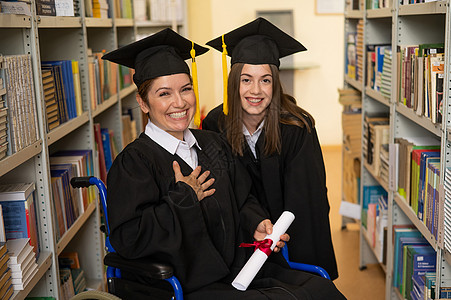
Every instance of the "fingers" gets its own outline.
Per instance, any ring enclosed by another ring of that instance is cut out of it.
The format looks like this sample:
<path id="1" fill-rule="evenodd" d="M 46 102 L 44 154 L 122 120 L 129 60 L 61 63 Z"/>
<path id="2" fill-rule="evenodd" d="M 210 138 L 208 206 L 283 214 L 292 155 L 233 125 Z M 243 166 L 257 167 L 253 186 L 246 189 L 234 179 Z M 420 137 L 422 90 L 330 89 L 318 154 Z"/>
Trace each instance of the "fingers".
<path id="1" fill-rule="evenodd" d="M 280 236 L 280 240 L 286 242 L 288 242 L 290 240 L 290 236 L 286 233 L 284 233 L 284 234 Z"/>
<path id="2" fill-rule="evenodd" d="M 175 181 L 177 182 L 181 180 L 183 177 L 183 173 L 182 175 L 180 167 L 177 161 L 173 161 L 173 169 L 175 177 Z"/>
<path id="3" fill-rule="evenodd" d="M 203 198 L 205 198 L 214 194 L 216 190 L 214 189 L 209 189 L 211 190 L 207 190 L 203 192 Z"/>
<path id="4" fill-rule="evenodd" d="M 210 179 L 206 182 L 202 184 L 201 183 L 201 188 L 204 192 L 205 191 L 214 183 L 215 179 L 213 178 Z"/>
<path id="5" fill-rule="evenodd" d="M 273 225 L 269 219 L 267 219 L 262 222 L 264 222 L 265 230 L 268 235 L 272 233 L 273 227 Z"/>
<path id="6" fill-rule="evenodd" d="M 198 179 L 199 183 L 201 183 L 201 184 L 207 179 L 210 174 L 210 171 L 206 170 L 208 171 L 206 171 L 199 176 Z"/>
<path id="7" fill-rule="evenodd" d="M 201 166 L 197 166 L 190 175 L 197 179 L 201 171 Z"/>

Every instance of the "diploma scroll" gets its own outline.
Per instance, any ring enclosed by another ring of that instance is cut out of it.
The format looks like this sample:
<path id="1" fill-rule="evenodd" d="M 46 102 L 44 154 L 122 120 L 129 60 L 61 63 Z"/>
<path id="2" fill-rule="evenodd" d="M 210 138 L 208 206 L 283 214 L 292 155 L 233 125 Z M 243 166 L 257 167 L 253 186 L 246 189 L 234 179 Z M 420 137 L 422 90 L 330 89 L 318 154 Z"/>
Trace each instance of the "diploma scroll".
<path id="1" fill-rule="evenodd" d="M 232 286 L 241 291 L 245 291 L 258 272 L 261 268 L 268 257 L 270 253 L 268 254 L 258 248 L 257 248 L 253 254 L 236 277 L 232 283 Z M 275 247 L 280 238 L 281 235 L 285 233 L 295 218 L 294 214 L 288 211 L 284 211 L 274 225 L 272 234 L 266 236 L 264 240 L 268 239 L 272 241 L 270 245 L 271 252 Z"/>

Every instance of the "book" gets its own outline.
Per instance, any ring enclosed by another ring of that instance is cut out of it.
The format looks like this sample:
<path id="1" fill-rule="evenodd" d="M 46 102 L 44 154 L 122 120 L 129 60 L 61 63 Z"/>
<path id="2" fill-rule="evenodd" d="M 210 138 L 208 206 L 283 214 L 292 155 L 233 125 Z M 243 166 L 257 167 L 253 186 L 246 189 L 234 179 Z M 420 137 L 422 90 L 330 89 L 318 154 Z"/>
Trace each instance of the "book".
<path id="1" fill-rule="evenodd" d="M 65 251 L 67 252 L 62 252 L 58 257 L 58 259 L 60 267 L 65 268 L 76 269 L 80 269 L 80 263 L 78 255 L 78 252 L 72 251 L 69 252 Z"/>
<path id="2" fill-rule="evenodd" d="M 413 237 L 421 241 L 422 237 L 420 232 L 416 229 L 412 228 L 402 228 L 394 226 L 393 228 L 394 248 L 394 254 L 393 263 L 394 261 L 393 270 L 393 287 L 399 287 L 402 281 L 403 255 L 403 250 L 401 242 L 401 237 Z"/>
<path id="3" fill-rule="evenodd" d="M 9 260 L 10 264 L 17 264 L 23 262 L 32 247 L 29 244 L 29 240 L 28 238 L 25 238 L 21 239 L 7 240 L 7 247 L 9 254 Z"/>
<path id="4" fill-rule="evenodd" d="M 106 182 L 107 176 L 107 172 L 105 160 L 105 156 L 101 132 L 101 128 L 99 123 L 94 123 L 94 130 L 96 147 L 98 154 L 99 161 L 100 175 L 100 179 L 104 182 Z"/>
<path id="5" fill-rule="evenodd" d="M 405 275 L 401 289 L 401 294 L 408 299 L 410 299 L 410 293 L 412 290 L 412 277 L 416 275 L 423 275 L 427 272 L 431 272 L 435 271 L 436 263 L 436 255 L 435 251 L 431 246 L 427 245 L 406 245 L 404 248 L 404 254 L 405 264 L 404 273 Z"/>
<path id="6" fill-rule="evenodd" d="M 79 116 L 83 113 L 82 101 L 81 88 L 79 65 L 78 61 L 72 60 L 73 83 L 76 106 L 76 115 Z"/>
<path id="7" fill-rule="evenodd" d="M 34 196 L 35 184 L 33 183 L 20 183 L 16 184 L 0 185 L 0 203 L 3 217 L 6 239 L 14 239 L 29 238 L 30 245 L 32 245 L 37 257 L 39 257 L 40 249 L 39 233 L 38 229 L 39 227 Z"/>

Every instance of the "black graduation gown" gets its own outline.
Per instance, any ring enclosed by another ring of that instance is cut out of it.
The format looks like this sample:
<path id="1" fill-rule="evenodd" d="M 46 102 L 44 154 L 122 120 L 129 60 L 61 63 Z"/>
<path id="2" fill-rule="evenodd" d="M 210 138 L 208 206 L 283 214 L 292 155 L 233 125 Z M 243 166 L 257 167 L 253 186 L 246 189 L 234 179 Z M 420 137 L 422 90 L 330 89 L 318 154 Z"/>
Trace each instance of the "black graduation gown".
<path id="1" fill-rule="evenodd" d="M 125 148 L 115 160 L 108 174 L 108 191 L 107 195 L 111 245 L 122 256 L 136 259 L 148 257 L 171 264 L 174 268 L 175 275 L 181 282 L 186 299 L 211 299 L 215 296 L 227 300 L 231 296 L 243 299 L 255 295 L 256 299 L 264 299 L 260 291 L 251 289 L 243 293 L 234 289 L 230 283 L 250 256 L 249 249 L 238 248 L 237 241 L 251 241 L 256 226 L 266 217 L 257 200 L 249 194 L 251 180 L 240 164 L 235 161 L 226 144 L 216 134 L 197 130 L 192 130 L 202 150 L 197 150 L 199 164 L 203 170 L 209 170 L 215 181 L 212 187 L 216 189 L 215 194 L 199 202 L 191 187 L 181 182 L 175 183 L 172 167 L 172 160 L 177 160 L 185 177 L 193 170 L 179 157 L 168 152 L 143 133 L 139 138 Z M 284 269 L 279 272 L 269 272 L 296 279 L 295 285 L 300 296 L 292 299 L 311 299 L 310 295 L 323 290 L 328 291 L 326 299 L 343 297 L 330 281 L 306 273 L 292 274 L 293 270 Z M 266 290 L 272 286 L 279 286 L 278 281 L 272 283 L 272 279 L 253 280 L 259 289 Z M 258 277 L 264 277 L 266 270 L 272 270 L 271 266 L 276 265 L 269 262 Z M 271 297 L 269 299 L 287 299 L 283 298 Z M 276 288 L 275 292 L 280 293 L 280 288 Z M 287 285 L 286 290 L 290 291 L 291 287 Z"/>
<path id="2" fill-rule="evenodd" d="M 291 261 L 317 265 L 323 267 L 329 274 L 332 279 L 336 279 L 338 275 L 337 266 L 331 236 L 329 216 L 329 206 L 327 194 L 325 169 L 321 150 L 316 131 L 314 127 L 309 134 L 307 129 L 292 125 L 280 124 L 282 143 L 282 149 L 281 154 L 275 154 L 268 156 L 263 154 L 265 135 L 262 131 L 256 146 L 257 159 L 256 160 L 247 144 L 243 155 L 240 159 L 252 177 L 254 186 L 253 193 L 258 197 L 262 204 L 268 211 L 274 223 L 283 210 L 288 210 L 294 213 L 296 218 L 288 230 L 291 238 L 288 247 Z M 203 121 L 201 128 L 218 132 L 220 131 L 225 139 L 224 125 L 219 124 L 223 121 L 222 104 L 211 111 Z"/>

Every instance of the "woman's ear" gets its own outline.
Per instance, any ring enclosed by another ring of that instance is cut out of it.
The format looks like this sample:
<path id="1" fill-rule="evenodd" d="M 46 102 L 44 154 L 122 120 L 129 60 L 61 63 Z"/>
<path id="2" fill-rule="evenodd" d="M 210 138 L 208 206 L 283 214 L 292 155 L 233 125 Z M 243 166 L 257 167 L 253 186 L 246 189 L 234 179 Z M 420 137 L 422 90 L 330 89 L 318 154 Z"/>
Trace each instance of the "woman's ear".
<path id="1" fill-rule="evenodd" d="M 136 99 L 142 111 L 146 114 L 148 114 L 149 110 L 150 110 L 147 104 L 141 97 L 137 92 L 136 94 Z"/>

